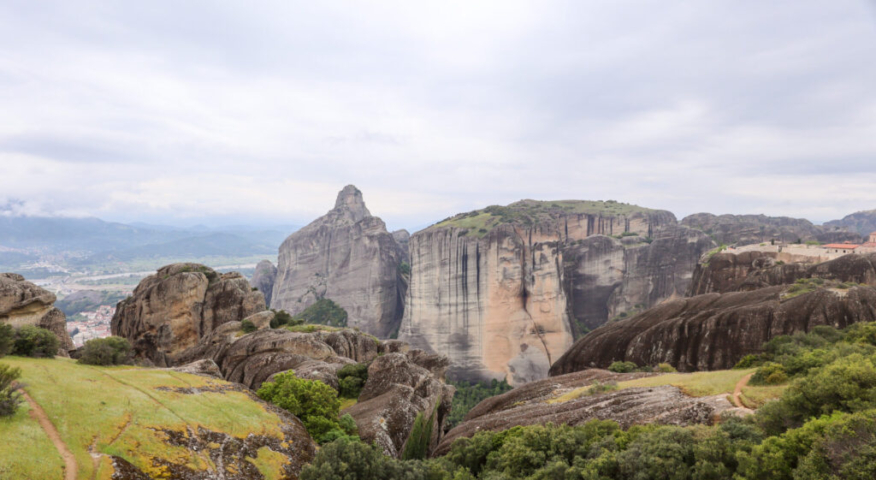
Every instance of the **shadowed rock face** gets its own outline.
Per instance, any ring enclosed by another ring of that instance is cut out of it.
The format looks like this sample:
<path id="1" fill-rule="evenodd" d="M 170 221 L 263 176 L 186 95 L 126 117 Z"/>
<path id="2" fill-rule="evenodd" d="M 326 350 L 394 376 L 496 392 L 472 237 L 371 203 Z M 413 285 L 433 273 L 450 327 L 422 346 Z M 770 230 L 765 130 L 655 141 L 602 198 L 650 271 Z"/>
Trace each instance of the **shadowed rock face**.
<path id="1" fill-rule="evenodd" d="M 203 265 L 184 263 L 163 267 L 155 274 L 143 279 L 134 291 L 132 296 L 119 303 L 111 325 L 113 335 L 121 336 L 130 340 L 138 356 L 149 360 L 159 366 L 172 366 L 176 364 L 176 356 L 189 348 L 196 346 L 202 338 L 209 335 L 220 326 L 228 322 L 239 321 L 248 316 L 266 309 L 263 294 L 252 290 L 246 278 L 237 273 L 220 274 Z"/>
<path id="2" fill-rule="evenodd" d="M 636 208 L 624 214 L 574 213 L 574 209 L 593 202 L 544 202 L 522 201 L 499 210 L 534 213 L 523 221 L 488 223 L 488 228 L 465 227 L 467 219 L 488 215 L 476 212 L 438 224 L 410 237 L 411 281 L 399 338 L 427 351 L 439 353 L 451 359 L 450 376 L 470 380 L 506 379 L 515 386 L 545 377 L 551 364 L 569 347 L 583 327 L 592 328 L 623 312 L 649 307 L 665 299 L 684 296 L 698 258 L 714 245 L 704 233 L 677 226 L 674 216 L 668 212 Z M 629 235 L 620 239 L 609 237 L 625 233 Z"/>
<path id="3" fill-rule="evenodd" d="M 849 254 L 833 260 L 814 265 L 798 263 L 777 264 L 775 252 L 745 252 L 737 254 L 727 253 L 720 253 L 713 256 L 706 265 L 697 265 L 691 287 L 691 294 L 696 295 L 708 293 L 722 293 L 738 291 L 750 291 L 769 286 L 790 284 L 802 278 L 817 278 L 871 285 L 876 285 L 876 254 Z"/>
<path id="4" fill-rule="evenodd" d="M 707 213 L 697 213 L 684 218 L 681 222 L 682 225 L 701 230 L 709 234 L 717 243 L 745 245 L 774 241 L 792 243 L 799 240 L 806 241 L 815 240 L 825 243 L 834 243 L 846 241 L 858 242 L 862 239 L 859 234 L 843 226 L 835 225 L 816 226 L 807 220 L 785 217 L 770 217 L 763 215 L 722 215 L 718 216 Z"/>
<path id="5" fill-rule="evenodd" d="M 385 339 L 397 329 L 404 310 L 405 283 L 400 280 L 399 267 L 404 255 L 380 218 L 371 216 L 363 201 L 361 192 L 352 185 L 344 188 L 339 194 L 333 210 L 288 237 L 280 247 L 278 270 L 271 303 L 273 308 L 285 310 L 295 315 L 322 298 L 329 298 L 348 312 L 348 325 Z"/>
<path id="6" fill-rule="evenodd" d="M 250 282 L 253 288 L 256 288 L 264 294 L 266 306 L 270 308 L 274 285 L 276 280 L 277 273 L 277 269 L 269 260 L 262 260 L 257 265 Z"/>
<path id="7" fill-rule="evenodd" d="M 670 363 L 681 371 L 711 370 L 732 368 L 744 355 L 760 353 L 765 342 L 776 336 L 808 331 L 818 325 L 830 325 L 840 329 L 852 323 L 876 320 L 876 287 L 855 287 L 845 290 L 823 288 L 791 298 L 785 298 L 786 286 L 775 286 L 748 292 L 709 294 L 667 302 L 631 318 L 610 323 L 590 333 L 575 343 L 551 368 L 551 375 L 559 375 L 594 367 L 604 368 L 616 361 L 632 361 L 639 365 L 656 365 L 663 362 Z"/>
<path id="8" fill-rule="evenodd" d="M 464 422 L 446 434 L 434 451 L 435 456 L 448 453 L 453 442 L 459 438 L 470 437 L 479 431 L 502 431 L 516 426 L 541 425 L 550 422 L 558 424 L 580 425 L 595 419 L 616 421 L 624 428 L 634 425 L 656 423 L 670 425 L 710 424 L 721 412 L 732 409 L 732 405 L 723 396 L 700 398 L 688 397 L 674 387 L 632 388 L 590 396 L 585 396 L 562 403 L 546 403 L 574 389 L 591 385 L 595 382 L 623 381 L 653 375 L 644 373 L 618 374 L 604 370 L 590 369 L 582 371 L 532 382 L 504 394 L 486 399 L 470 411 Z"/>
<path id="9" fill-rule="evenodd" d="M 68 352 L 75 347 L 66 329 L 66 318 L 63 312 L 53 306 L 56 296 L 52 293 L 26 280 L 23 276 L 13 273 L 0 273 L 0 324 L 7 324 L 17 327 L 28 325 L 44 328 L 53 332 L 61 340 L 58 355 L 69 356 Z"/>

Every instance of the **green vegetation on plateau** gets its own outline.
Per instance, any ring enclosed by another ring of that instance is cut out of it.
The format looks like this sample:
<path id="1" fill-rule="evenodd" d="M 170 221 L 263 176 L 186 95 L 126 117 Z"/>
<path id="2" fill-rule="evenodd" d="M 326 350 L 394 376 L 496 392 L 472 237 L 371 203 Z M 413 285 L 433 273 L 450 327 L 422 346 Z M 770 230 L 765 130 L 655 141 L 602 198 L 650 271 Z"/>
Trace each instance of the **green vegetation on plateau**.
<path id="1" fill-rule="evenodd" d="M 651 213 L 655 210 L 610 200 L 606 201 L 581 201 L 577 200 L 549 201 L 522 200 L 506 206 L 490 206 L 480 210 L 459 214 L 441 221 L 429 228 L 455 227 L 469 230 L 468 234 L 482 237 L 493 228 L 502 224 L 508 224 L 531 225 L 539 221 L 570 214 L 584 214 L 610 216 L 632 215 L 638 213 Z"/>
<path id="2" fill-rule="evenodd" d="M 295 316 L 295 319 L 307 324 L 313 324 L 324 325 L 334 327 L 346 327 L 348 314 L 344 309 L 330 299 L 323 298 L 307 308 L 299 314 Z"/>
<path id="3" fill-rule="evenodd" d="M 68 359 L 42 359 L 7 357 L 0 361 L 22 370 L 21 380 L 30 396 L 40 405 L 75 456 L 80 478 L 108 479 L 112 469 L 108 455 L 121 457 L 157 479 L 168 473 L 155 459 L 184 463 L 193 470 L 202 471 L 214 466 L 208 454 L 194 455 L 188 450 L 167 444 L 165 430 L 187 435 L 187 428 L 196 431 L 198 427 L 242 438 L 251 434 L 282 438 L 280 418 L 245 393 L 229 389 L 226 382 L 164 370 L 129 367 L 96 367 L 78 364 Z M 0 478 L 61 478 L 62 460 L 36 422 L 29 418 L 24 407 L 13 416 L 0 421 Z M 260 467 L 277 464 L 260 457 L 247 460 Z M 280 464 L 274 472 L 264 472 L 268 478 L 280 476 Z M 95 461 L 88 450 L 92 449 L 101 456 Z M 193 388 L 201 390 L 196 394 L 181 391 Z"/>

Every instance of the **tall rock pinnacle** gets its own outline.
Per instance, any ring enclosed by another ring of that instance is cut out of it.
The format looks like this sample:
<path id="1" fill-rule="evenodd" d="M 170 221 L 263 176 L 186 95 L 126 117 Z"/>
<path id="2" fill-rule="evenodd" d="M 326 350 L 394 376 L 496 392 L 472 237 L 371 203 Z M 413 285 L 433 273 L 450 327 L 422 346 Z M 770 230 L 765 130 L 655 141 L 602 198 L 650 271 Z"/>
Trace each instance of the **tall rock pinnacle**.
<path id="1" fill-rule="evenodd" d="M 357 222 L 371 215 L 364 202 L 362 192 L 353 185 L 348 185 L 339 192 L 337 197 L 334 210 L 339 211 L 348 211 L 352 217 L 353 221 Z"/>

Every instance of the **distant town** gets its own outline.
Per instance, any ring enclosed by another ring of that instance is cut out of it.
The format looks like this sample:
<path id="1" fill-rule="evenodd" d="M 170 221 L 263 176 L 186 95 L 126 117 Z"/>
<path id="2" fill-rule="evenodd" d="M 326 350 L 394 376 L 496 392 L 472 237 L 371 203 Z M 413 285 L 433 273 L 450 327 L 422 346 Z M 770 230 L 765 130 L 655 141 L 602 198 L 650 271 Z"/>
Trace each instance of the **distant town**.
<path id="1" fill-rule="evenodd" d="M 107 337 L 111 335 L 111 321 L 116 310 L 115 306 L 107 305 L 101 305 L 95 311 L 83 312 L 77 315 L 85 318 L 87 320 L 75 321 L 68 321 L 66 325 L 74 344 L 77 348 L 83 346 L 86 341 L 93 339 Z"/>

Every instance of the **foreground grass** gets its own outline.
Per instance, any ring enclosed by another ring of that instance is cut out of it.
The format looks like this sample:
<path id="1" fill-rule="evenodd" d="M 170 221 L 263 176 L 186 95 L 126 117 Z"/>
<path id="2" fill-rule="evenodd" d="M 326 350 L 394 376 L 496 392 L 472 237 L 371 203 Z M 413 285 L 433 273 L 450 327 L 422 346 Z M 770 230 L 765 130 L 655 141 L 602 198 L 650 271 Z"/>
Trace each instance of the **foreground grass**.
<path id="1" fill-rule="evenodd" d="M 194 456 L 186 449 L 167 445 L 165 431 L 174 431 L 187 435 L 187 429 L 203 428 L 245 438 L 250 433 L 282 438 L 279 418 L 243 393 L 233 391 L 201 392 L 196 395 L 158 389 L 163 388 L 218 388 L 226 383 L 201 377 L 162 370 L 131 367 L 95 367 L 80 365 L 69 359 L 38 359 L 6 357 L 3 362 L 22 369 L 22 381 L 30 395 L 44 410 L 76 457 L 80 478 L 110 478 L 112 471 L 109 458 L 104 456 L 95 461 L 88 451 L 124 458 L 151 476 L 160 478 L 166 472 L 153 464 L 153 459 L 160 458 L 184 463 L 195 471 L 214 467 L 207 455 Z M 32 430 L 37 423 L 25 417 L 24 422 L 11 421 L 3 432 L 0 450 L 0 466 L 15 459 L 24 469 L 55 468 L 60 472 L 60 459 L 55 448 L 47 441 L 27 446 L 39 453 L 23 456 L 17 446 L 9 447 L 6 435 L 40 437 Z M 262 458 L 258 468 L 273 468 L 277 462 Z M 47 458 L 58 460 L 48 467 Z M 52 478 L 51 474 L 31 478 Z M 15 418 L 22 419 L 20 411 Z"/>
<path id="2" fill-rule="evenodd" d="M 45 479 L 60 478 L 63 467 L 63 461 L 57 451 L 36 420 L 30 417 L 28 405 L 25 401 L 15 414 L 8 418 L 0 418 L 0 479 L 33 478 Z"/>
<path id="3" fill-rule="evenodd" d="M 757 369 L 748 369 L 744 370 L 727 370 L 687 373 L 670 373 L 621 382 L 618 383 L 618 389 L 641 387 L 674 386 L 678 388 L 687 395 L 694 397 L 701 397 L 733 393 L 737 382 L 748 374 L 752 373 Z M 560 403 L 576 399 L 588 394 L 589 386 L 585 386 L 571 391 L 551 401 L 551 403 Z"/>

